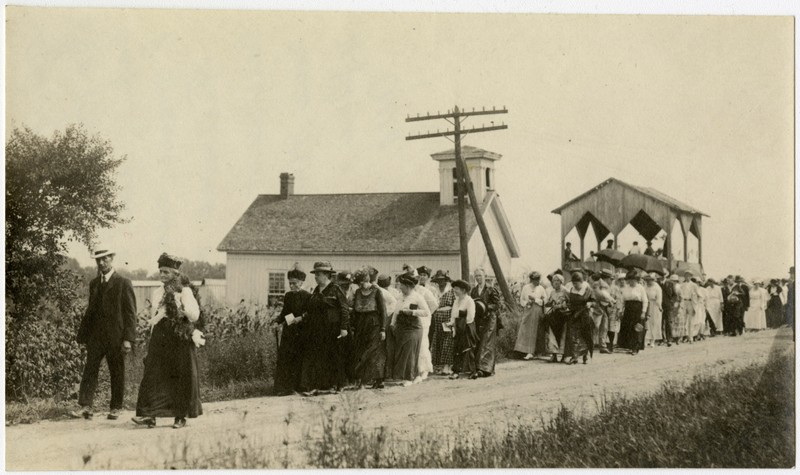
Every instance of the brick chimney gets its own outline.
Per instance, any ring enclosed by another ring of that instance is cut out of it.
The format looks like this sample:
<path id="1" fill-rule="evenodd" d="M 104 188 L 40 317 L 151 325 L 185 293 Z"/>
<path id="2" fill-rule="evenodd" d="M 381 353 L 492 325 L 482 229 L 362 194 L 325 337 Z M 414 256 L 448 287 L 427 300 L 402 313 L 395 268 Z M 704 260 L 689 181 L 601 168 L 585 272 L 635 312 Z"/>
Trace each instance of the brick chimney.
<path id="1" fill-rule="evenodd" d="M 289 173 L 284 172 L 280 174 L 280 196 L 284 199 L 288 199 L 288 197 L 294 194 L 294 175 Z"/>

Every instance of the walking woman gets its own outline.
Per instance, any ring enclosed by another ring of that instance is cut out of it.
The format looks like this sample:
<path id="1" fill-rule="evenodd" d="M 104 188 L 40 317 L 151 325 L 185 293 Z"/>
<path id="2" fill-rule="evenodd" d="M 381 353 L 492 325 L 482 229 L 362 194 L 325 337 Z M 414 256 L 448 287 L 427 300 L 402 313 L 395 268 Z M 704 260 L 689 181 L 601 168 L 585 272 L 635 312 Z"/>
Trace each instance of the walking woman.
<path id="1" fill-rule="evenodd" d="M 552 277 L 552 289 L 546 304 L 547 312 L 543 319 L 542 327 L 546 333 L 546 352 L 551 355 L 550 362 L 554 363 L 558 362 L 558 355 L 561 355 L 561 362 L 564 358 L 567 333 L 567 322 L 569 318 L 569 300 L 567 291 L 563 284 L 563 276 L 555 273 Z"/>
<path id="2" fill-rule="evenodd" d="M 417 278 L 411 273 L 404 273 L 397 278 L 400 287 L 401 295 L 391 320 L 391 330 L 393 342 L 390 360 L 391 375 L 392 379 L 401 380 L 403 387 L 423 381 L 419 371 L 419 360 L 424 329 L 423 319 L 430 319 L 431 315 L 425 300 L 415 289 L 418 283 Z"/>
<path id="3" fill-rule="evenodd" d="M 525 354 L 524 360 L 532 360 L 535 355 L 543 354 L 545 350 L 543 342 L 538 338 L 540 332 L 544 335 L 543 327 L 541 329 L 541 323 L 544 313 L 544 305 L 547 298 L 546 291 L 540 284 L 541 276 L 539 272 L 532 272 L 529 276 L 529 283 L 522 288 L 520 296 L 520 303 L 523 308 L 523 313 L 516 340 L 514 351 Z"/>
<path id="4" fill-rule="evenodd" d="M 646 346 L 654 347 L 656 341 L 662 340 L 662 300 L 663 296 L 661 287 L 655 281 L 655 276 L 651 274 L 644 275 L 646 296 L 648 297 L 647 314 L 646 337 Z"/>
<path id="5" fill-rule="evenodd" d="M 714 279 L 710 278 L 706 281 L 706 289 L 707 293 L 706 302 L 706 310 L 713 326 L 711 335 L 713 336 L 724 331 L 723 322 L 722 307 L 723 297 L 721 288 Z"/>
<path id="6" fill-rule="evenodd" d="M 632 355 L 637 355 L 639 351 L 644 348 L 645 326 L 648 303 L 648 297 L 646 291 L 639 282 L 639 278 L 636 270 L 630 270 L 626 276 L 626 284 L 622 291 L 622 295 L 625 307 L 621 322 L 621 326 L 619 336 L 619 347 L 630 350 Z"/>
<path id="7" fill-rule="evenodd" d="M 449 379 L 458 379 L 462 373 L 468 374 L 471 380 L 478 378 L 475 354 L 478 343 L 478 337 L 474 321 L 476 316 L 476 303 L 469 294 L 470 288 L 469 284 L 463 280 L 457 280 L 451 284 L 455 299 L 452 306 L 449 326 L 453 329 L 454 337 L 454 355 L 453 372 Z"/>
<path id="8" fill-rule="evenodd" d="M 782 296 L 782 287 L 777 279 L 772 279 L 768 287 L 767 286 L 768 300 L 766 314 L 767 326 L 770 328 L 779 328 L 784 322 L 784 302 Z"/>
<path id="9" fill-rule="evenodd" d="M 153 300 L 159 302 L 153 309 L 152 331 L 144 364 L 144 372 L 137 399 L 136 416 L 131 420 L 138 425 L 155 426 L 157 417 L 174 417 L 173 429 L 185 428 L 187 418 L 195 418 L 202 414 L 196 353 L 196 347 L 203 342 L 195 325 L 200 316 L 199 304 L 187 278 L 180 273 L 181 260 L 164 253 L 158 259 L 159 277 L 163 285 L 154 292 Z"/>
<path id="10" fill-rule="evenodd" d="M 476 316 L 476 328 L 479 340 L 476 353 L 479 377 L 488 377 L 493 375 L 495 371 L 497 344 L 497 335 L 500 324 L 498 313 L 501 305 L 501 297 L 499 291 L 495 287 L 487 285 L 485 270 L 479 268 L 473 273 L 477 285 L 471 290 L 470 295 L 473 299 L 481 299 L 486 305 L 486 311 L 483 317 Z"/>
<path id="11" fill-rule="evenodd" d="M 354 331 L 355 376 L 359 386 L 369 384 L 372 389 L 379 389 L 383 388 L 386 359 L 385 344 L 388 322 L 385 303 L 381 292 L 378 286 L 372 284 L 368 269 L 358 270 L 354 275 L 354 282 L 359 286 L 354 295 L 352 320 Z"/>
<path id="12" fill-rule="evenodd" d="M 565 354 L 571 358 L 565 362 L 571 365 L 577 364 L 579 358 L 582 358 L 584 364 L 587 364 L 589 356 L 593 356 L 593 348 L 595 325 L 591 315 L 589 305 L 594 299 L 591 287 L 584 279 L 582 272 L 574 270 L 571 274 L 571 282 L 568 287 L 569 318 L 567 324 L 567 346 Z"/>
<path id="13" fill-rule="evenodd" d="M 295 264 L 294 268 L 287 273 L 290 291 L 285 294 L 282 309 L 276 320 L 282 327 L 280 342 L 277 354 L 277 364 L 275 376 L 275 392 L 279 395 L 288 395 L 300 390 L 300 378 L 305 342 L 303 341 L 302 324 L 308 301 L 311 295 L 308 291 L 301 288 L 307 275 Z"/>
<path id="14" fill-rule="evenodd" d="M 432 336 L 431 343 L 432 361 L 434 370 L 434 374 L 443 374 L 448 375 L 452 372 L 454 342 L 452 328 L 450 325 L 452 307 L 455 301 L 455 294 L 452 288 L 448 288 L 451 278 L 443 271 L 439 270 L 431 279 L 439 288 L 441 293 L 437 310 L 433 313 L 432 320 Z"/>
<path id="15" fill-rule="evenodd" d="M 327 262 L 315 262 L 313 271 L 317 285 L 309 298 L 304 319 L 304 327 L 307 351 L 305 351 L 301 372 L 300 385 L 304 395 L 311 396 L 324 392 L 336 393 L 346 385 L 346 354 L 341 342 L 347 337 L 350 323 L 350 316 L 347 298 L 341 288 L 332 282 L 332 278 L 336 275 L 331 264 Z"/>
<path id="16" fill-rule="evenodd" d="M 685 282 L 681 283 L 679 291 L 680 302 L 678 311 L 679 319 L 685 327 L 682 331 L 682 337 L 690 343 L 693 342 L 694 333 L 695 311 L 695 303 L 697 299 L 696 285 L 692 280 L 693 275 L 689 272 L 685 272 Z"/>
<path id="17" fill-rule="evenodd" d="M 749 307 L 746 311 L 744 317 L 745 328 L 749 331 L 759 331 L 767 328 L 766 314 L 765 311 L 767 307 L 767 298 L 766 293 L 763 288 L 763 283 L 759 280 L 754 280 L 749 292 Z"/>
<path id="18" fill-rule="evenodd" d="M 673 342 L 678 346 L 682 339 L 687 336 L 686 329 L 686 313 L 680 311 L 683 300 L 681 296 L 681 288 L 682 284 L 681 279 L 677 274 L 671 274 L 669 280 L 672 284 L 672 291 L 673 295 L 670 306 L 670 314 L 669 318 L 670 328 L 670 334 Z"/>

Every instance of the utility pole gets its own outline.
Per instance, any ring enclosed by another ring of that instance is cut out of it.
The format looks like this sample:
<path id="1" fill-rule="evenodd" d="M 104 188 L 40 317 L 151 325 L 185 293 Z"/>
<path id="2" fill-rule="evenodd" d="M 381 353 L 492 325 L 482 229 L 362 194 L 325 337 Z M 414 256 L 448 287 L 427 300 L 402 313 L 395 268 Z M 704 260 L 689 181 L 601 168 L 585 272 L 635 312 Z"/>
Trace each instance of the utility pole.
<path id="1" fill-rule="evenodd" d="M 512 307 L 515 302 L 501 268 L 484 220 L 472 184 L 467 167 L 461 152 L 461 140 L 462 136 L 473 133 L 507 129 L 506 124 L 497 125 L 466 128 L 462 128 L 461 120 L 472 116 L 508 113 L 507 108 L 476 111 L 461 111 L 456 105 L 453 110 L 443 114 L 407 117 L 405 122 L 411 122 L 436 119 L 445 119 L 453 125 L 454 130 L 406 136 L 406 140 L 412 140 L 437 137 L 444 137 L 453 142 L 455 146 L 455 153 L 457 189 L 457 197 L 459 217 L 459 230 L 462 279 L 469 281 L 469 263 L 464 200 L 464 189 L 468 191 L 470 204 L 475 217 L 495 275 L 507 306 Z"/>

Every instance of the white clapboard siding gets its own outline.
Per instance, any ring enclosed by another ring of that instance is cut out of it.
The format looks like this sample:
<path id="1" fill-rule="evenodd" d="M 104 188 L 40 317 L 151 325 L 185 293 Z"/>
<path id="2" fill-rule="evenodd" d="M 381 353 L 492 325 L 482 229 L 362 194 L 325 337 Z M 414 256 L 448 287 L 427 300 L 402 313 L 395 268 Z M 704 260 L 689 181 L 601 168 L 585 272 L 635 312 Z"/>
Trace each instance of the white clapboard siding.
<path id="1" fill-rule="evenodd" d="M 435 271 L 439 269 L 449 271 L 451 276 L 458 276 L 460 267 L 458 255 L 374 255 L 304 255 L 300 256 L 234 253 L 228 251 L 226 269 L 226 298 L 228 303 L 235 304 L 242 300 L 263 303 L 267 301 L 268 277 L 270 272 L 283 274 L 284 280 L 288 270 L 293 268 L 295 261 L 307 275 L 304 288 L 311 288 L 315 286 L 314 277 L 310 273 L 316 261 L 330 261 L 336 271 L 343 270 L 354 271 L 366 265 L 371 265 L 381 273 L 394 276 L 402 271 L 402 266 L 406 263 L 415 267 L 426 265 Z M 288 291 L 288 282 L 284 286 Z"/>

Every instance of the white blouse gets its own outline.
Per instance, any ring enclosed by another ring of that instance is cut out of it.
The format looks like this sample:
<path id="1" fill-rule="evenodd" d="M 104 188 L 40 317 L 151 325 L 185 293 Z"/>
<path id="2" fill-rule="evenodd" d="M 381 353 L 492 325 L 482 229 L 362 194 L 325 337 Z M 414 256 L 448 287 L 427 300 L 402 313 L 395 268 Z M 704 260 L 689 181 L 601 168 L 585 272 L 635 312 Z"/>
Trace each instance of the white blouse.
<path id="1" fill-rule="evenodd" d="M 467 313 L 466 318 L 466 323 L 468 324 L 473 322 L 475 317 L 475 302 L 470 296 L 465 294 L 462 298 L 457 297 L 451 309 L 451 315 L 450 322 L 451 326 L 455 326 L 455 321 L 461 311 L 465 309 Z"/>
<path id="2" fill-rule="evenodd" d="M 645 313 L 647 309 L 649 300 L 646 292 L 644 288 L 641 284 L 637 284 L 633 287 L 626 284 L 622 289 L 622 297 L 624 301 L 641 301 L 643 305 L 642 306 L 642 314 L 646 314 Z"/>
<path id="3" fill-rule="evenodd" d="M 426 287 L 419 285 L 417 285 L 415 289 L 424 299 L 427 304 L 427 306 L 431 313 L 435 312 L 435 311 L 438 306 L 438 298 L 434 297 L 434 294 Z"/>
<path id="4" fill-rule="evenodd" d="M 531 282 L 523 286 L 520 296 L 520 302 L 521 306 L 526 307 L 531 303 L 534 303 L 538 305 L 543 306 L 548 296 L 543 286 L 539 285 L 534 286 Z"/>
<path id="5" fill-rule="evenodd" d="M 185 286 L 180 293 L 173 292 L 173 297 L 177 304 L 178 309 L 182 309 L 190 322 L 194 322 L 199 319 L 200 311 L 199 306 L 190 288 Z M 152 316 L 150 322 L 152 329 L 160 320 L 166 316 L 166 310 L 163 304 L 161 304 L 165 290 L 163 285 L 153 292 L 152 301 L 160 303 L 152 308 Z"/>
<path id="6" fill-rule="evenodd" d="M 402 310 L 410 310 L 410 305 L 417 304 L 417 309 L 411 310 L 413 316 L 424 319 L 425 318 L 430 318 L 431 314 L 427 302 L 416 290 L 412 290 L 408 295 L 401 295 L 395 307 L 395 311 L 392 315 L 391 321 L 391 325 L 395 325 L 398 314 Z"/>

